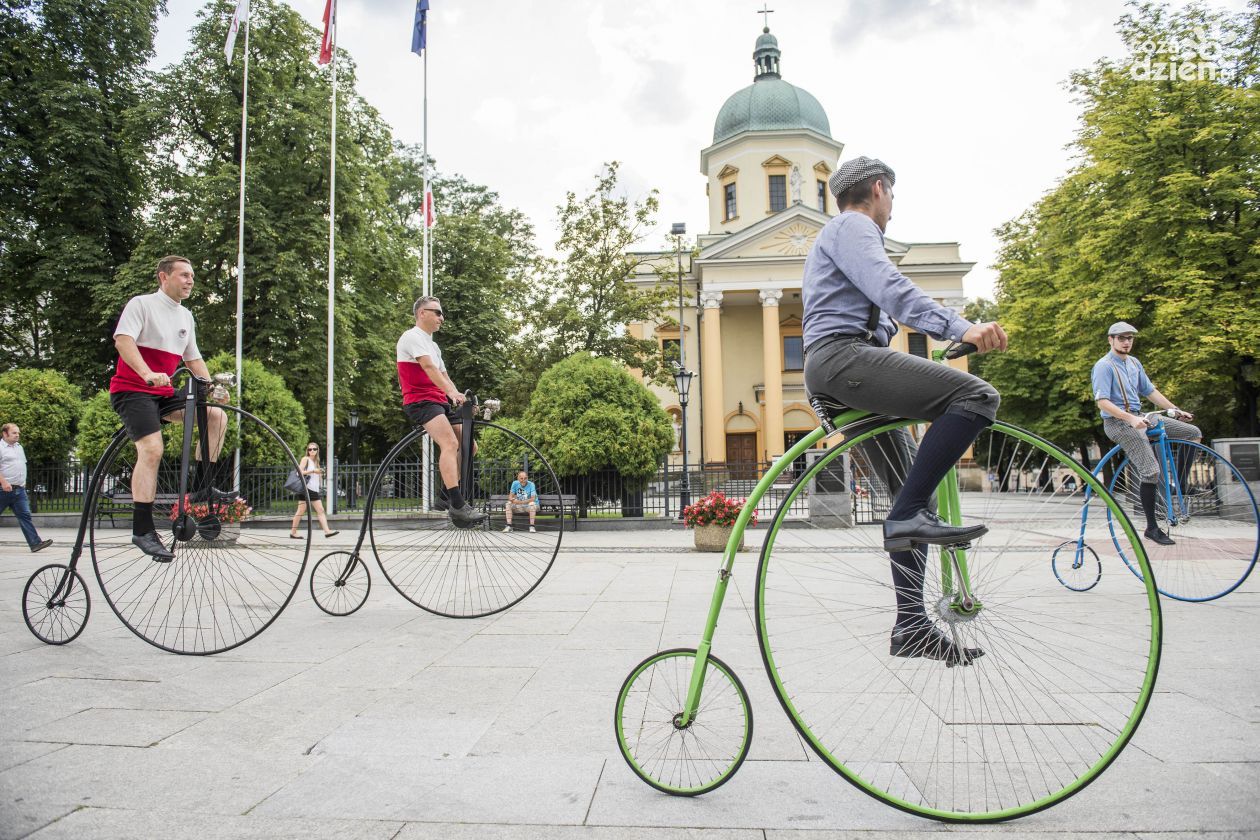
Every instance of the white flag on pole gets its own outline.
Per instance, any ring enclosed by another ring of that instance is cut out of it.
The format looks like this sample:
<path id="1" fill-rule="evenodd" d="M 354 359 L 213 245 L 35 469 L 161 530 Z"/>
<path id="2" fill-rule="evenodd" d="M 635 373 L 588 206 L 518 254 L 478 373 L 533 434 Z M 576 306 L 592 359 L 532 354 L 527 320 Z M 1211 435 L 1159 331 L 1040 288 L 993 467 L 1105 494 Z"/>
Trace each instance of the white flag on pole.
<path id="1" fill-rule="evenodd" d="M 247 23 L 249 15 L 249 0 L 238 0 L 235 12 L 232 18 L 224 49 L 225 54 L 228 64 L 232 64 L 235 42 L 240 26 Z"/>

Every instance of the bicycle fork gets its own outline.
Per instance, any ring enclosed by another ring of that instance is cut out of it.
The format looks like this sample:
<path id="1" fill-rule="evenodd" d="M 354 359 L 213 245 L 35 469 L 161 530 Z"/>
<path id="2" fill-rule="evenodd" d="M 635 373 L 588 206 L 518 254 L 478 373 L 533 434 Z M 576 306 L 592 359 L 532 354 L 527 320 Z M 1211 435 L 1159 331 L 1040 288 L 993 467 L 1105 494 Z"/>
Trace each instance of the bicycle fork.
<path id="1" fill-rule="evenodd" d="M 983 608 L 981 602 L 975 598 L 971 586 L 966 549 L 962 547 L 942 546 L 941 576 L 942 593 L 950 599 L 949 610 L 960 616 L 973 616 Z M 961 525 L 961 508 L 956 469 L 952 467 L 937 487 L 938 513 L 945 522 L 952 525 Z M 944 559 L 945 553 L 949 555 L 949 562 Z"/>
<path id="2" fill-rule="evenodd" d="M 735 552 L 729 544 L 726 558 L 718 572 L 718 580 L 713 593 L 702 639 L 698 646 L 685 703 L 682 712 L 676 719 L 675 725 L 680 729 L 689 726 L 694 719 L 700 703 L 707 666 L 707 662 L 723 601 L 731 578 Z M 735 533 L 742 534 L 742 530 L 737 526 Z"/>

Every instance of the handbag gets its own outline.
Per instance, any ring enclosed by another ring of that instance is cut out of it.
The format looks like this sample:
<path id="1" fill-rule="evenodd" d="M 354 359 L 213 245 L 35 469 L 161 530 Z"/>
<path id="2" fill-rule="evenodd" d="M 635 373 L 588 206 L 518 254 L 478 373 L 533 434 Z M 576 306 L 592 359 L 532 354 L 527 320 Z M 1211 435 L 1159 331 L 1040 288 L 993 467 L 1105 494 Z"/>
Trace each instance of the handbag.
<path id="1" fill-rule="evenodd" d="M 309 492 L 305 481 L 299 470 L 293 469 L 282 486 L 291 493 L 297 496 L 306 496 Z"/>

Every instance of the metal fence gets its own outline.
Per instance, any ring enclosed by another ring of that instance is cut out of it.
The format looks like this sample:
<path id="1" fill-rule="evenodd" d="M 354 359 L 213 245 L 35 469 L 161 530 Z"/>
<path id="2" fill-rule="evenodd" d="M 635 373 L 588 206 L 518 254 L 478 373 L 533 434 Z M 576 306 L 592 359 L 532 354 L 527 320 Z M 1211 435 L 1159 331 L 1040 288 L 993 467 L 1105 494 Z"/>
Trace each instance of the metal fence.
<path id="1" fill-rule="evenodd" d="M 560 492 L 577 496 L 578 518 L 679 518 L 682 469 L 662 462 L 648 479 L 630 480 L 611 470 L 560 479 Z M 73 462 L 30 466 L 27 484 L 33 511 L 47 513 L 80 513 L 92 467 Z M 733 499 L 746 498 L 772 464 L 768 462 L 732 462 L 692 467 L 688 472 L 691 502 L 716 490 Z M 282 467 L 243 467 L 240 492 L 258 515 L 285 515 L 296 511 L 297 498 L 283 487 L 289 471 Z M 396 461 L 382 478 L 375 505 L 376 513 L 399 513 L 422 510 L 423 478 L 421 462 Z M 372 481 L 381 465 L 337 463 L 335 473 L 338 512 L 362 512 Z M 484 492 L 506 494 L 519 466 L 513 462 L 479 460 L 475 479 Z M 757 508 L 761 522 L 774 515 L 796 479 L 795 470 L 788 470 L 776 481 Z M 799 519 L 808 516 L 808 492 L 799 494 L 787 516 Z M 435 463 L 432 486 L 438 485 Z"/>

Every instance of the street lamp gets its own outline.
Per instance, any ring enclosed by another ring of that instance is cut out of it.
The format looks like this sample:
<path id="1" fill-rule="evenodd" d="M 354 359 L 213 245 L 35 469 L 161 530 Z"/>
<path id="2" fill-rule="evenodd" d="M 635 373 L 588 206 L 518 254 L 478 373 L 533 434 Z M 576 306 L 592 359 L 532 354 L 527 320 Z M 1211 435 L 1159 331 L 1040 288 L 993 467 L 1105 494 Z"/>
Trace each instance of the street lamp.
<path id="1" fill-rule="evenodd" d="M 348 502 L 351 508 L 355 506 L 358 474 L 358 458 L 359 426 L 360 418 L 357 409 L 350 409 L 348 416 L 348 420 L 351 433 L 351 463 L 355 465 L 355 470 L 351 477 L 348 493 L 349 497 Z"/>
<path id="2" fill-rule="evenodd" d="M 692 373 L 686 370 L 684 319 L 683 276 L 681 257 L 682 238 L 686 233 L 686 223 L 672 223 L 670 234 L 675 238 L 677 267 L 678 301 L 679 316 L 678 321 L 679 343 L 679 358 L 675 363 L 676 370 L 675 379 L 679 394 L 681 414 L 680 422 L 681 426 L 680 442 L 683 458 L 683 471 L 680 489 L 681 509 L 689 504 L 688 459 L 686 436 L 687 418 L 686 413 L 687 399 Z"/>
<path id="3" fill-rule="evenodd" d="M 675 361 L 674 378 L 679 399 L 681 414 L 680 445 L 682 453 L 682 476 L 680 484 L 680 516 L 684 508 L 690 504 L 690 497 L 688 471 L 687 429 L 686 412 L 688 403 L 689 391 L 694 374 Z"/>

